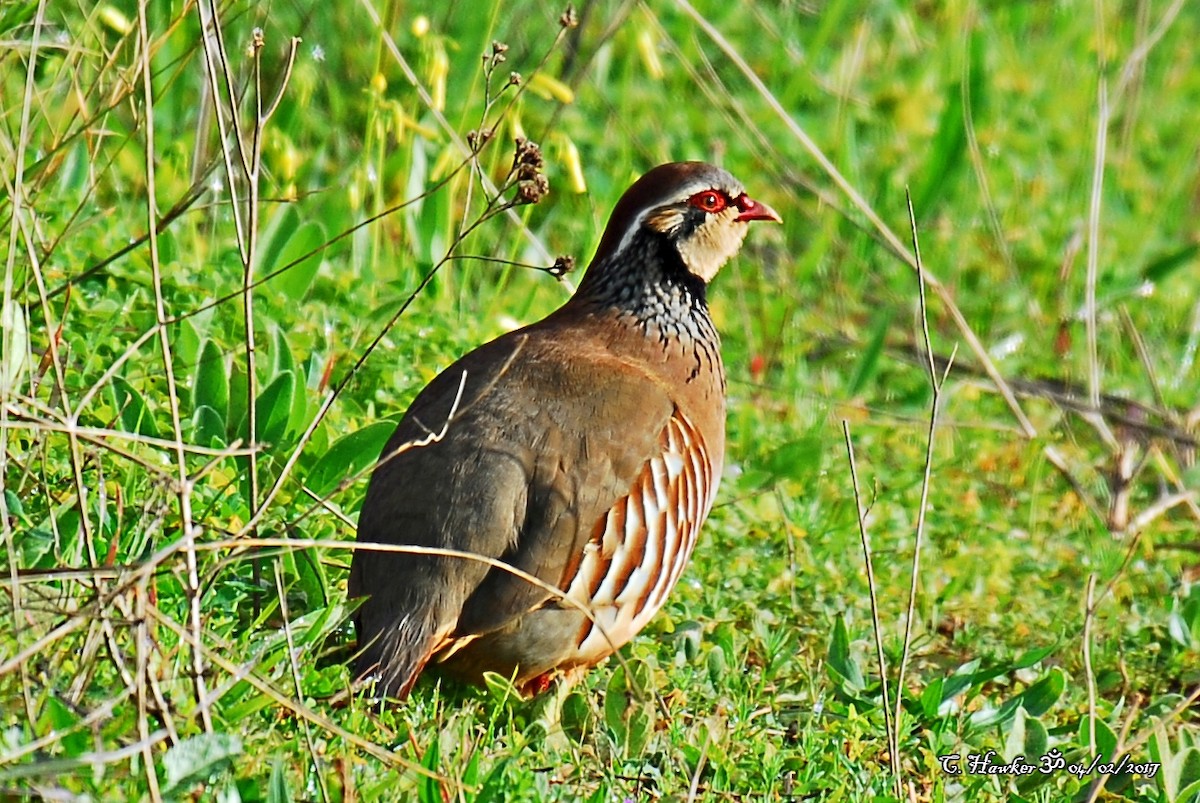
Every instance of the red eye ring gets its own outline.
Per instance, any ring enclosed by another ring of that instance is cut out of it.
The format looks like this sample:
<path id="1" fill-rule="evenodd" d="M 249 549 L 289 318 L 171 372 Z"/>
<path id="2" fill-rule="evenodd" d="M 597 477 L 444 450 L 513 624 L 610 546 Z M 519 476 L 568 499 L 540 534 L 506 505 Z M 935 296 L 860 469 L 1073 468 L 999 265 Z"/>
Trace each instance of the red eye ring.
<path id="1" fill-rule="evenodd" d="M 722 192 L 715 190 L 705 190 L 691 196 L 688 200 L 689 204 L 709 214 L 717 213 L 725 209 L 728 205 L 728 199 Z"/>

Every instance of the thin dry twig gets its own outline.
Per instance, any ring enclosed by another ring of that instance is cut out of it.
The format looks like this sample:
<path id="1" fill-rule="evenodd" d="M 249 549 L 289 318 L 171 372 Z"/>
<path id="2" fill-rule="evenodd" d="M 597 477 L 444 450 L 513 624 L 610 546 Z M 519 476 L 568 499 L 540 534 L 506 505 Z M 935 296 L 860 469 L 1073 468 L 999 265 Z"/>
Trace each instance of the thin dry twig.
<path id="1" fill-rule="evenodd" d="M 862 500 L 854 450 L 848 421 L 843 419 L 842 423 L 845 443 L 849 462 L 853 493 L 856 506 L 858 526 L 865 562 L 876 651 L 880 674 L 884 716 L 887 734 L 890 759 L 896 794 L 902 796 L 902 780 L 900 768 L 899 735 L 892 714 L 890 703 L 887 668 L 884 650 L 875 576 L 866 519 L 867 512 Z M 903 693 L 898 687 L 897 694 Z"/>
<path id="2" fill-rule="evenodd" d="M 287 645 L 287 659 L 296 700 L 305 699 L 292 631 L 291 619 L 288 608 L 287 593 L 284 582 L 282 568 L 279 561 L 274 561 L 274 578 L 280 615 L 283 621 L 282 629 Z M 309 721 L 303 720 L 303 728 L 305 743 L 312 769 L 312 773 L 316 778 L 322 801 L 328 803 L 330 798 L 321 764 Z"/>
<path id="3" fill-rule="evenodd" d="M 1096 573 L 1090 573 L 1086 585 L 1084 618 L 1082 639 L 1083 661 L 1088 693 L 1088 726 L 1089 740 L 1088 745 L 1092 755 L 1096 754 L 1096 723 L 1097 719 L 1095 674 L 1092 667 L 1091 644 L 1091 631 L 1095 614 L 1095 602 L 1094 595 L 1096 584 Z"/>
<path id="4" fill-rule="evenodd" d="M 1096 295 L 1100 242 L 1100 221 L 1109 119 L 1109 101 L 1107 85 L 1107 68 L 1105 56 L 1104 9 L 1103 0 L 1096 0 L 1094 5 L 1097 33 L 1097 112 L 1092 181 L 1089 206 L 1087 234 L 1087 265 L 1084 314 L 1085 318 L 1090 399 L 1094 408 L 1099 408 L 1101 389 L 1101 370 L 1099 362 Z"/>
<path id="5" fill-rule="evenodd" d="M 156 168 L 154 106 L 150 41 L 147 19 L 146 0 L 140 0 L 138 10 L 138 34 L 141 53 L 141 71 L 143 82 L 147 224 L 151 271 L 159 342 L 167 387 L 168 402 L 175 447 L 174 451 L 178 476 L 177 496 L 187 570 L 187 593 L 189 600 L 190 624 L 196 641 L 200 641 L 203 628 L 200 600 L 199 575 L 194 547 L 196 534 L 191 507 L 191 485 L 188 475 L 183 437 L 183 428 L 169 332 L 165 324 L 167 317 L 155 223 L 159 217 L 156 202 Z M 203 703 L 206 697 L 203 658 L 199 651 L 192 651 L 192 666 L 194 690 L 200 710 L 201 722 L 206 732 L 213 732 L 212 714 Z M 149 786 L 153 798 L 158 799 L 158 789 L 156 781 Z"/>
<path id="6" fill-rule="evenodd" d="M 897 690 L 894 705 L 893 721 L 899 734 L 902 719 L 904 679 L 910 652 L 916 601 L 920 576 L 920 558 L 923 544 L 932 472 L 932 467 L 941 396 L 941 387 L 949 373 L 957 351 L 955 347 L 940 378 L 935 364 L 929 329 L 925 292 L 926 281 L 920 250 L 917 226 L 910 193 L 906 189 L 906 198 L 912 235 L 912 243 L 917 279 L 920 321 L 932 394 L 920 496 L 914 542 L 900 663 L 897 675 Z"/>

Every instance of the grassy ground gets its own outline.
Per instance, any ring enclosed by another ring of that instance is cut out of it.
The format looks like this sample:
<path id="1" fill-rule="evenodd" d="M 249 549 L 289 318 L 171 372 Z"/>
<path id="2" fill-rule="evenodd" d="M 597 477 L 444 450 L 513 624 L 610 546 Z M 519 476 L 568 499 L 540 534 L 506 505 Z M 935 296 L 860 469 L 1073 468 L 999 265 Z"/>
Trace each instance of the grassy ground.
<path id="1" fill-rule="evenodd" d="M 933 3 L 581 3 L 573 21 L 542 0 L 505 3 L 220 3 L 218 35 L 200 35 L 214 8 L 179 2 L 47 4 L 18 0 L 0 5 L 0 201 L 5 233 L 0 428 L 4 561 L 0 643 L 0 796 L 54 799 L 375 800 L 1195 800 L 1200 797 L 1200 591 L 1196 449 L 1200 332 L 1197 253 L 1200 14 L 1185 2 Z M 545 270 L 561 254 L 585 264 L 616 197 L 646 167 L 685 157 L 721 162 L 785 217 L 784 227 L 758 229 L 710 293 L 730 377 L 728 472 L 701 546 L 667 607 L 638 639 L 564 701 L 560 728 L 498 681 L 484 691 L 422 683 L 407 706 L 381 712 L 349 694 L 346 566 L 367 473 L 394 420 L 421 386 L 463 350 L 561 304 L 573 282 Z M 504 186 L 516 135 L 542 144 L 552 193 L 537 205 L 511 206 Z M 937 381 L 930 380 L 905 191 L 919 236 Z M 969 755 L 1040 765 L 1051 772 L 985 774 Z M 852 445 L 871 569 L 864 554 L 846 433 Z M 1158 767 L 1106 775 L 1105 762 Z"/>

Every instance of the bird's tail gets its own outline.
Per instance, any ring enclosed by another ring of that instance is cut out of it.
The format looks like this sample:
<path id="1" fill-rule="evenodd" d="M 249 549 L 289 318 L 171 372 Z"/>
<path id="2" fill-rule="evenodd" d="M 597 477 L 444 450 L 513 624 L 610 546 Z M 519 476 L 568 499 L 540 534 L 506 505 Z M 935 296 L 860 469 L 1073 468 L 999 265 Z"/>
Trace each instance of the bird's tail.
<path id="1" fill-rule="evenodd" d="M 377 630 L 377 635 L 370 643 L 360 646 L 360 653 L 356 663 L 358 683 L 373 684 L 372 695 L 378 699 L 389 698 L 404 700 L 445 635 L 432 618 L 410 613 L 405 615 L 392 625 Z"/>

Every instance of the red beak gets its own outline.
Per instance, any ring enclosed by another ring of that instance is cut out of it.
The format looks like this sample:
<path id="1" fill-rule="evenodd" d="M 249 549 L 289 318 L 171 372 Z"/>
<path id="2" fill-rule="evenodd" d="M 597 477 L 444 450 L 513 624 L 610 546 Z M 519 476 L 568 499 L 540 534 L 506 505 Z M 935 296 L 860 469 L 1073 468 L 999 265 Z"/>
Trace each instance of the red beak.
<path id="1" fill-rule="evenodd" d="M 736 220 L 741 221 L 767 220 L 782 223 L 782 219 L 776 211 L 766 204 L 756 201 L 744 193 L 735 200 L 734 204 L 741 211 Z"/>

